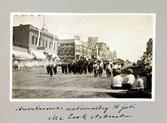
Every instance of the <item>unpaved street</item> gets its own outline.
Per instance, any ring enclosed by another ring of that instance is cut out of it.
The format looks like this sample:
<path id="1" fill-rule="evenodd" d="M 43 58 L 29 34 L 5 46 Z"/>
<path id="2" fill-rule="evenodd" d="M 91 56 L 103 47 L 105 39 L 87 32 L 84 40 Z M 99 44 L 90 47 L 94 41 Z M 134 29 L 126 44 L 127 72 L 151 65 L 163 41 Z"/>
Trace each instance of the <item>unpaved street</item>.
<path id="1" fill-rule="evenodd" d="M 106 93 L 106 90 L 111 91 L 110 87 L 111 77 L 107 77 L 104 70 L 103 75 L 100 79 L 99 77 L 95 78 L 93 75 L 93 73 L 89 74 L 90 73 L 80 75 L 78 74 L 75 75 L 71 73 L 72 74 L 62 74 L 60 68 L 58 68 L 58 72 L 55 76 L 54 74 L 51 78 L 47 73 L 46 75 L 46 70 L 47 69 L 39 67 L 41 68 L 35 68 L 21 69 L 13 70 L 12 89 L 12 98 L 15 99 L 47 99 L 52 98 L 50 99 L 57 98 L 107 98 L 113 98 Z"/>

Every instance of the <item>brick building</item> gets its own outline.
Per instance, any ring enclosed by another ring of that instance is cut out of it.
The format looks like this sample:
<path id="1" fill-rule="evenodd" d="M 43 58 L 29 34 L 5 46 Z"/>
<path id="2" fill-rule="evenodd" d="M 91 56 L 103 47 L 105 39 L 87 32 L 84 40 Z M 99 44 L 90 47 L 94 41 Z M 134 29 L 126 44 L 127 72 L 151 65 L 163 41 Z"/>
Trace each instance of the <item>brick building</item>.
<path id="1" fill-rule="evenodd" d="M 25 54 L 25 53 L 30 55 L 37 59 L 43 59 L 45 58 L 47 54 L 51 54 L 56 56 L 57 54 L 57 40 L 56 36 L 48 32 L 46 28 L 39 29 L 30 24 L 26 25 L 19 24 L 21 25 L 17 26 L 14 26 L 13 29 L 13 54 L 19 57 L 18 51 L 21 54 Z"/>
<path id="2" fill-rule="evenodd" d="M 75 39 L 66 39 L 58 40 L 57 44 L 58 48 L 58 53 L 56 54 L 60 57 L 61 61 L 67 61 L 77 59 L 81 56 L 85 57 L 89 57 L 90 59 L 91 52 L 89 48 L 88 50 L 87 44 L 79 39 L 73 38 Z"/>

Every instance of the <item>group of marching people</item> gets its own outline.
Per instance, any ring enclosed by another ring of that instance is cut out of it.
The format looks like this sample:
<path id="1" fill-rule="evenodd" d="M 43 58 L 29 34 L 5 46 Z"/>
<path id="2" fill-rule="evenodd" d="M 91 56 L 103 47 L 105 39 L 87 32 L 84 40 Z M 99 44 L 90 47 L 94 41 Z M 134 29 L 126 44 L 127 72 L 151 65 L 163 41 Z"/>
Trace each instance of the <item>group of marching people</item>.
<path id="1" fill-rule="evenodd" d="M 85 74 L 90 73 L 94 73 L 94 77 L 102 77 L 103 71 L 107 71 L 106 72 L 107 77 L 109 77 L 113 75 L 114 74 L 115 76 L 115 74 L 114 70 L 116 69 L 120 69 L 124 66 L 123 65 L 111 62 L 107 60 L 103 61 L 98 59 L 88 59 L 84 57 L 81 57 L 77 60 L 71 60 L 69 64 L 65 64 L 61 65 L 62 71 L 62 73 L 66 74 L 71 73 L 76 74 L 80 74 L 84 73 Z"/>
<path id="2" fill-rule="evenodd" d="M 99 60 L 88 59 L 83 57 L 81 57 L 77 60 L 71 60 L 69 64 L 63 64 L 61 65 L 62 71 L 62 73 L 66 74 L 70 73 L 69 74 L 71 73 L 76 74 L 82 74 L 93 73 L 94 71 L 94 75 L 95 77 L 99 76 L 97 75 L 102 76 L 103 68 L 103 62 Z"/>
<path id="3" fill-rule="evenodd" d="M 62 71 L 62 73 L 66 74 L 70 73 L 69 74 L 71 73 L 76 74 L 80 74 L 85 73 L 85 74 L 89 73 L 87 72 L 92 73 L 93 69 L 93 62 L 90 58 L 89 60 L 83 57 L 81 57 L 77 60 L 70 60 L 68 64 L 63 64 L 61 65 Z"/>
<path id="4" fill-rule="evenodd" d="M 111 62 L 108 60 L 103 61 L 98 59 L 90 59 L 83 57 L 78 58 L 80 59 L 75 60 L 71 60 L 67 63 L 59 64 L 61 67 L 62 73 L 65 74 L 71 74 L 69 73 L 77 74 L 81 74 L 94 73 L 94 77 L 102 77 L 103 71 L 106 71 L 107 78 L 108 77 L 115 75 L 115 69 L 120 69 L 124 66 L 123 65 Z M 51 55 L 47 57 L 46 61 L 46 65 L 47 73 L 52 77 L 53 74 L 57 74 L 57 71 L 58 61 L 56 57 L 54 59 Z"/>

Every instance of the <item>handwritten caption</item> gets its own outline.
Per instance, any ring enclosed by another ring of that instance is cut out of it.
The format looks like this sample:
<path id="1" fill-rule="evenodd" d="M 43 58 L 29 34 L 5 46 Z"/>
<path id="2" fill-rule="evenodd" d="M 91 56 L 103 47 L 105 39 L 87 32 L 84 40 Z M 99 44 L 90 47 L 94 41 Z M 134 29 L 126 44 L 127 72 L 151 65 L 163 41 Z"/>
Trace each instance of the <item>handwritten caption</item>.
<path id="1" fill-rule="evenodd" d="M 59 106 L 55 107 L 42 107 L 41 105 L 37 105 L 32 107 L 28 107 L 20 106 L 20 107 L 15 109 L 16 112 L 20 112 L 24 111 L 28 112 L 29 111 L 54 111 L 54 114 L 45 118 L 50 121 L 57 120 L 61 121 L 66 120 L 76 120 L 80 119 L 84 120 L 91 119 L 91 120 L 96 119 L 108 119 L 115 118 L 113 119 L 124 118 L 131 118 L 132 116 L 132 114 L 128 114 L 130 111 L 135 109 L 136 105 L 137 104 L 128 104 L 124 103 L 126 104 L 116 104 L 110 107 L 107 107 L 102 105 L 92 106 L 90 107 L 82 105 L 71 107 L 63 107 Z M 60 111 L 63 112 L 63 115 L 60 115 Z"/>

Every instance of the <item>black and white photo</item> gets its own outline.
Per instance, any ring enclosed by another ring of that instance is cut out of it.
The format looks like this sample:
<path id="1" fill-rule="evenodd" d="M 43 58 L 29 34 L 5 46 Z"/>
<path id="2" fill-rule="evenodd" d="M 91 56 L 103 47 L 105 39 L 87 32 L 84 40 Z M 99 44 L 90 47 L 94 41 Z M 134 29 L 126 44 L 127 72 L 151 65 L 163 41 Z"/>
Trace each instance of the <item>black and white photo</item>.
<path id="1" fill-rule="evenodd" d="M 155 83 L 155 34 L 156 36 L 155 29 L 156 21 L 155 14 L 149 13 L 138 13 L 134 14 L 126 13 L 76 13 L 18 13 L 11 13 L 10 19 L 11 23 L 10 27 L 11 31 L 11 70 L 12 74 L 11 81 L 11 100 L 90 100 L 105 100 L 109 101 L 116 100 L 135 100 L 139 99 L 144 100 L 154 100 Z"/>

